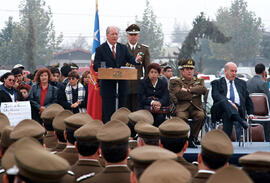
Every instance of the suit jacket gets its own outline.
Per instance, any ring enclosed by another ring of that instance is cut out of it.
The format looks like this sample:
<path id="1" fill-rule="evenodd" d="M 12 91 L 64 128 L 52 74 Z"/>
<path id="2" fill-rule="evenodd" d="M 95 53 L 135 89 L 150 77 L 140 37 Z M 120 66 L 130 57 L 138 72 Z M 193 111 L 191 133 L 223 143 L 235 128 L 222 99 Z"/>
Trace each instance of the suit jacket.
<path id="1" fill-rule="evenodd" d="M 66 147 L 62 152 L 59 152 L 55 154 L 67 160 L 71 166 L 75 164 L 78 160 L 78 152 L 76 148 L 74 147 L 75 148 L 70 148 Z"/>
<path id="2" fill-rule="evenodd" d="M 151 104 L 152 99 L 148 97 L 154 97 L 156 98 L 161 102 L 162 106 L 168 106 L 169 104 L 169 95 L 167 83 L 162 80 L 159 77 L 157 83 L 156 88 L 154 88 L 149 78 L 147 76 L 147 78 L 140 81 L 139 86 L 138 96 L 139 102 L 139 109 L 145 109 L 145 106 L 150 106 Z"/>
<path id="3" fill-rule="evenodd" d="M 137 69 L 138 75 L 138 80 L 133 80 L 129 81 L 129 86 L 131 95 L 132 94 L 136 94 L 138 93 L 138 89 L 139 81 L 142 77 L 147 77 L 143 74 L 146 73 L 146 69 L 147 69 L 148 65 L 150 65 L 150 55 L 149 51 L 148 46 L 138 43 L 137 44 L 135 49 L 133 50 L 131 49 L 129 44 L 127 43 L 128 50 L 132 53 L 133 56 L 135 56 L 140 52 L 142 52 L 143 53 L 142 58 L 142 64 L 140 65 L 135 65 L 135 66 L 131 64 L 127 63 L 126 65 L 130 67 L 135 67 Z M 144 70 L 145 72 L 143 72 L 143 68 Z"/>
<path id="4" fill-rule="evenodd" d="M 264 81 L 260 75 L 255 75 L 255 76 L 247 81 L 247 87 L 249 94 L 254 93 L 263 93 L 268 97 L 268 101 L 270 105 L 270 94 L 268 85 L 266 81 Z"/>
<path id="5" fill-rule="evenodd" d="M 182 165 L 187 169 L 188 169 L 191 174 L 192 178 L 193 177 L 197 174 L 198 170 L 198 167 L 197 167 L 191 163 L 190 163 L 187 161 L 182 157 L 178 157 L 177 162 L 178 162 Z"/>
<path id="6" fill-rule="evenodd" d="M 198 110 L 203 110 L 202 101 L 202 100 L 201 96 L 206 94 L 207 90 L 205 86 L 204 81 L 205 80 L 194 77 L 190 80 L 187 80 L 183 77 L 179 78 L 170 80 L 169 87 L 170 98 L 172 102 L 176 105 L 177 105 L 177 110 L 186 111 L 191 105 L 195 106 Z M 190 89 L 190 92 L 180 90 L 183 88 Z"/>
<path id="7" fill-rule="evenodd" d="M 127 62 L 134 65 L 138 65 L 140 64 L 135 61 L 135 58 L 128 50 L 127 46 L 120 43 L 117 43 L 116 48 L 116 59 L 114 59 L 113 54 L 107 42 L 105 42 L 98 47 L 97 48 L 95 54 L 94 65 L 94 69 L 97 73 L 98 70 L 101 66 L 101 62 L 105 62 L 107 68 L 119 68 L 122 66 L 126 66 Z M 102 97 L 111 97 L 109 98 L 115 97 L 116 93 L 116 84 L 117 80 L 101 80 L 100 83 L 101 89 L 100 93 Z M 129 90 L 128 87 L 128 81 L 121 80 L 123 81 L 118 81 L 119 85 L 119 96 L 127 95 Z"/>
<path id="8" fill-rule="evenodd" d="M 2 102 L 12 102 L 12 100 L 9 94 L 5 91 L 1 89 L 0 90 L 0 106 Z M 15 94 L 17 98 L 17 92 L 14 88 L 13 91 L 14 89 L 14 96 Z"/>
<path id="9" fill-rule="evenodd" d="M 239 112 L 241 116 L 245 116 L 245 111 L 247 111 L 247 114 L 253 114 L 253 104 L 249 96 L 249 94 L 247 90 L 247 87 L 246 82 L 240 79 L 236 78 L 234 81 L 236 88 L 237 91 L 239 95 L 240 101 L 240 106 Z M 227 85 L 226 81 L 224 77 L 220 78 L 211 82 L 212 88 L 212 97 L 214 101 L 213 107 L 215 107 L 215 103 L 219 102 L 223 100 L 228 100 L 227 97 Z"/>
<path id="10" fill-rule="evenodd" d="M 208 179 L 211 175 L 214 175 L 210 173 L 198 173 L 195 175 L 196 176 L 192 178 L 190 182 L 191 183 L 206 183 Z"/>
<path id="11" fill-rule="evenodd" d="M 128 166 L 116 166 L 112 167 L 108 166 L 110 167 L 106 167 L 103 171 L 91 178 L 87 179 L 81 182 L 84 183 L 130 183 L 130 170 L 126 167 Z"/>
<path id="12" fill-rule="evenodd" d="M 80 159 L 72 166 L 71 170 L 74 174 L 76 181 L 78 177 L 79 178 L 80 178 L 85 175 L 90 173 L 94 173 L 97 174 L 103 170 L 103 169 L 100 165 L 97 159 L 95 162 L 95 160 L 81 159 Z M 77 182 L 79 182 L 78 180 Z"/>

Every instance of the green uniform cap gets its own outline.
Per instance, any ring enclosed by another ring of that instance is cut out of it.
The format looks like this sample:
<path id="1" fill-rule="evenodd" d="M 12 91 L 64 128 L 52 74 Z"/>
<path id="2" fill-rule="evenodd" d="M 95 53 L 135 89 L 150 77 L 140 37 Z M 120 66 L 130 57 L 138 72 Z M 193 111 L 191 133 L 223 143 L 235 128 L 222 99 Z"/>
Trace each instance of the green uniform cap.
<path id="1" fill-rule="evenodd" d="M 214 174 L 208 179 L 206 183 L 253 183 L 253 182 L 247 174 L 242 170 L 234 166 L 227 166 L 229 167 L 224 167 L 217 170 L 215 174 Z"/>
<path id="2" fill-rule="evenodd" d="M 11 168 L 15 165 L 16 165 L 14 155 L 15 148 L 15 144 L 17 142 L 12 143 L 14 144 L 11 144 L 5 152 L 2 158 L 1 164 L 4 169 L 7 170 Z"/>
<path id="3" fill-rule="evenodd" d="M 1 141 L 0 143 L 1 147 L 7 148 L 14 142 L 11 138 L 10 140 L 10 133 L 13 131 L 14 127 L 10 126 L 6 126 L 2 131 L 1 137 Z"/>
<path id="4" fill-rule="evenodd" d="M 84 125 L 75 131 L 74 136 L 77 140 L 82 141 L 89 142 L 93 142 L 97 141 L 97 140 L 96 136 L 98 131 L 102 128 L 103 124 L 103 122 L 99 120 L 94 120 Z"/>
<path id="5" fill-rule="evenodd" d="M 191 176 L 190 172 L 183 166 L 175 161 L 173 160 L 167 159 L 163 159 L 165 160 L 158 160 L 152 164 L 144 171 L 139 180 L 140 183 L 186 183 L 190 180 Z"/>
<path id="6" fill-rule="evenodd" d="M 132 112 L 127 108 L 123 107 L 114 112 L 112 116 L 111 115 L 111 120 L 115 120 L 113 119 L 119 120 L 125 123 L 126 125 L 129 121 L 128 115 Z"/>
<path id="7" fill-rule="evenodd" d="M 145 168 L 147 167 L 155 161 L 161 159 L 172 159 L 176 160 L 177 159 L 177 155 L 174 153 L 168 150 L 157 146 L 150 145 L 146 145 L 144 146 L 138 147 L 132 150 L 129 155 L 131 159 L 132 163 L 129 165 L 133 166 L 129 168 L 133 169 L 133 167 L 138 167 Z"/>
<path id="8" fill-rule="evenodd" d="M 140 110 L 133 112 L 128 115 L 129 120 L 134 124 L 135 124 L 139 121 L 143 121 L 147 123 L 152 124 L 154 123 L 154 119 L 152 113 L 147 110 Z"/>
<path id="9" fill-rule="evenodd" d="M 179 65 L 179 69 L 190 68 L 195 68 L 195 61 L 192 59 L 181 59 L 178 64 Z"/>
<path id="10" fill-rule="evenodd" d="M 128 140 L 130 136 L 131 133 L 129 127 L 124 123 L 118 120 L 112 120 L 108 122 L 98 131 L 97 135 L 97 139 L 102 142 L 105 143 L 113 144 L 118 143 L 123 143 L 128 142 Z"/>
<path id="11" fill-rule="evenodd" d="M 66 127 L 66 128 L 74 130 L 76 130 L 85 124 L 91 122 L 92 120 L 91 116 L 89 114 L 85 113 L 77 113 L 70 116 L 65 119 L 64 120 Z"/>
<path id="12" fill-rule="evenodd" d="M 58 131 L 63 132 L 66 128 L 66 126 L 64 122 L 65 119 L 73 115 L 73 113 L 69 110 L 65 110 L 57 114 L 53 120 L 53 123 L 52 124 L 55 131 Z"/>
<path id="13" fill-rule="evenodd" d="M 203 137 L 201 141 L 202 151 L 203 152 L 210 155 L 218 157 L 218 156 L 227 157 L 231 156 L 232 155 L 234 151 L 232 143 L 230 139 L 222 130 L 216 129 L 206 133 Z"/>
<path id="14" fill-rule="evenodd" d="M 160 134 L 163 136 L 170 138 L 181 138 L 188 137 L 189 135 L 190 128 L 188 124 L 183 120 L 179 118 L 175 117 L 170 119 L 169 119 L 165 121 L 159 126 Z"/>
<path id="15" fill-rule="evenodd" d="M 127 27 L 126 32 L 129 34 L 139 34 L 140 33 L 140 29 L 138 25 L 134 24 L 131 24 L 131 25 Z"/>
<path id="16" fill-rule="evenodd" d="M 63 176 L 67 173 L 67 171 L 70 167 L 69 163 L 64 159 L 54 154 L 52 154 L 48 151 L 46 151 L 38 141 L 32 138 L 23 138 L 18 141 L 15 145 L 15 158 L 16 164 L 19 169 L 19 174 L 31 180 L 39 182 L 56 182 L 60 181 Z"/>
<path id="17" fill-rule="evenodd" d="M 13 140 L 17 140 L 24 137 L 33 137 L 39 139 L 45 134 L 45 130 L 37 121 L 28 119 L 24 119 L 26 120 L 22 120 L 19 124 L 18 123 L 10 134 L 10 138 Z"/>
<path id="18" fill-rule="evenodd" d="M 0 113 L 0 136 L 2 132 L 2 130 L 3 130 L 5 126 L 9 126 L 10 124 L 9 120 L 5 114 L 4 113 Z"/>
<path id="19" fill-rule="evenodd" d="M 41 119 L 46 123 L 52 123 L 53 120 L 58 113 L 64 110 L 64 109 L 61 105 L 57 104 L 51 104 L 49 107 L 44 110 L 41 114 Z"/>
<path id="20" fill-rule="evenodd" d="M 138 133 L 139 137 L 146 138 L 158 138 L 160 133 L 158 128 L 150 124 L 146 123 L 142 121 L 139 121 L 135 126 L 134 128 L 137 133 Z"/>
<path id="21" fill-rule="evenodd" d="M 239 159 L 239 161 L 244 170 L 252 170 L 256 171 L 257 170 L 270 172 L 270 152 L 263 152 L 260 151 L 253 153 L 243 156 Z"/>

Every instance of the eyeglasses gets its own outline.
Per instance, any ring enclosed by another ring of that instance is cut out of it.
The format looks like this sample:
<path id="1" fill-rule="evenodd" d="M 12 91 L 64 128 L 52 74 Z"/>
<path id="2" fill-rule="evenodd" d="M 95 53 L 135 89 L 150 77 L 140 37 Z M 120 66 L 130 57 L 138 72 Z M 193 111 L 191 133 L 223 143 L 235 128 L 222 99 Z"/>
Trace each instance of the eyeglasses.
<path id="1" fill-rule="evenodd" d="M 9 82 L 15 82 L 15 80 L 13 79 L 8 79 Z"/>
<path id="2" fill-rule="evenodd" d="M 68 80 L 77 80 L 77 78 L 71 77 L 73 78 L 68 78 Z"/>

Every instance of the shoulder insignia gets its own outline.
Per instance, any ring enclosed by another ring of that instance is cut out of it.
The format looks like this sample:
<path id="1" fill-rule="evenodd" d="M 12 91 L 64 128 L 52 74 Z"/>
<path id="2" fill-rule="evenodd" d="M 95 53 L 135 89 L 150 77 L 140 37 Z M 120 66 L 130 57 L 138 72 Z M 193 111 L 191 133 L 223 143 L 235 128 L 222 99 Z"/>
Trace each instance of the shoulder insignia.
<path id="1" fill-rule="evenodd" d="M 180 79 L 183 81 L 186 79 L 183 77 Z"/>
<path id="2" fill-rule="evenodd" d="M 4 173 L 5 171 L 5 169 L 0 169 L 0 174 Z"/>
<path id="3" fill-rule="evenodd" d="M 137 46 L 140 50 L 141 46 L 138 44 L 137 45 Z"/>
<path id="4" fill-rule="evenodd" d="M 69 170 L 66 172 L 70 175 L 74 176 L 74 172 L 73 172 Z"/>
<path id="5" fill-rule="evenodd" d="M 93 171 L 92 173 L 86 174 L 81 176 L 76 179 L 77 182 L 80 182 L 84 180 L 92 177 L 96 175 L 95 174 Z"/>
<path id="6" fill-rule="evenodd" d="M 195 81 L 198 79 L 194 76 L 193 79 Z"/>
<path id="7" fill-rule="evenodd" d="M 148 48 L 149 46 L 144 44 L 140 44 L 143 46 Z"/>
<path id="8" fill-rule="evenodd" d="M 179 80 L 180 78 L 176 76 L 174 76 L 169 79 L 171 80 Z"/>

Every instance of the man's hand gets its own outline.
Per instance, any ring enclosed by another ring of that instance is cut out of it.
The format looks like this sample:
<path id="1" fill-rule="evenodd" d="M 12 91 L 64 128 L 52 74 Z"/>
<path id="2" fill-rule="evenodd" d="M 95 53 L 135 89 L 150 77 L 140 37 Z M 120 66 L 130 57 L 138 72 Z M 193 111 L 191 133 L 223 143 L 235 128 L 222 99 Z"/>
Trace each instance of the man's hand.
<path id="1" fill-rule="evenodd" d="M 230 104 L 238 111 L 238 108 L 233 102 L 229 100 Z"/>
<path id="2" fill-rule="evenodd" d="M 142 56 L 139 54 L 137 54 L 135 61 L 138 62 L 142 63 Z"/>
<path id="3" fill-rule="evenodd" d="M 39 110 L 39 114 L 40 114 L 47 108 L 45 106 L 41 106 Z"/>
<path id="4" fill-rule="evenodd" d="M 248 119 L 254 119 L 256 117 L 252 114 L 250 114 L 249 116 L 248 114 Z"/>

